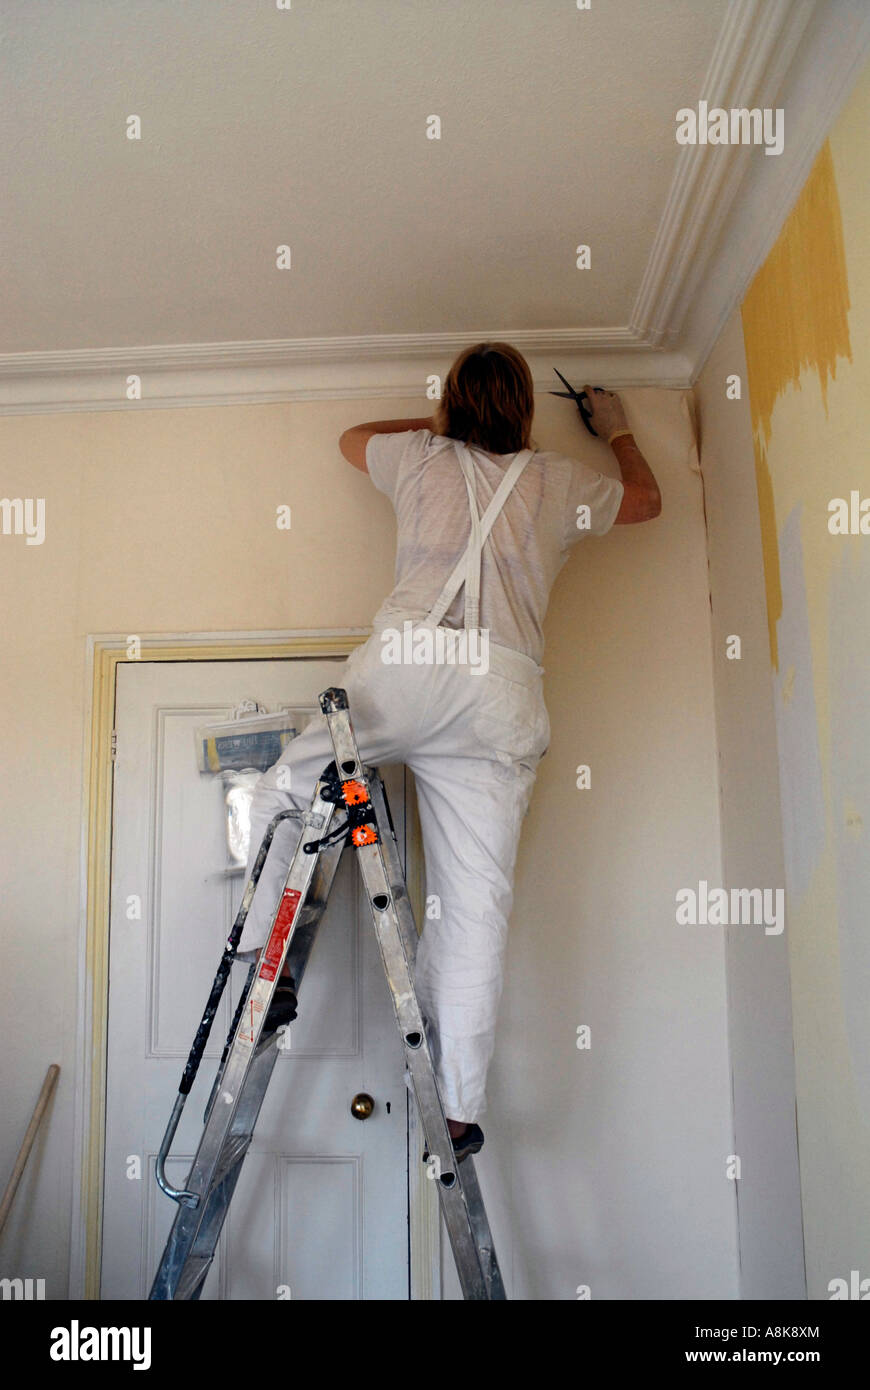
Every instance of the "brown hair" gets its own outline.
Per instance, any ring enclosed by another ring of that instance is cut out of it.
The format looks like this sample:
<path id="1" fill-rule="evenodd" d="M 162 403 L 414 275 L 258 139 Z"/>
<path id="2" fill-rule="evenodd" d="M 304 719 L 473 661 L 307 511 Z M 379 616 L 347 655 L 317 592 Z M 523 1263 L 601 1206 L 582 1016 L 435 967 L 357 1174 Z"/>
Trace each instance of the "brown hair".
<path id="1" fill-rule="evenodd" d="M 459 439 L 495 454 L 513 453 L 532 446 L 530 433 L 534 409 L 534 389 L 530 370 L 523 356 L 509 344 L 501 342 L 484 342 L 465 349 L 452 364 L 445 380 L 440 403 L 435 413 L 436 434 L 446 437 Z"/>

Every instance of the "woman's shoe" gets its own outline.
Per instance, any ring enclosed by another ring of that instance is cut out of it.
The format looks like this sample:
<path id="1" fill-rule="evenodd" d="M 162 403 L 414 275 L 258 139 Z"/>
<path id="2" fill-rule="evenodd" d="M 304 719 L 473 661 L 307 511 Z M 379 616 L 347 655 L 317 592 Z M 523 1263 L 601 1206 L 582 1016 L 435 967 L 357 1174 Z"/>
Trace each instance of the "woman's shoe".
<path id="1" fill-rule="evenodd" d="M 463 1134 L 451 1140 L 454 1153 L 457 1163 L 459 1163 L 470 1154 L 474 1154 L 480 1151 L 484 1142 L 484 1136 L 480 1127 L 470 1122 Z M 423 1154 L 423 1163 L 427 1162 L 429 1157 L 428 1149 Z"/>
<path id="2" fill-rule="evenodd" d="M 473 1123 L 469 1123 L 465 1131 L 462 1135 L 452 1139 L 452 1144 L 458 1164 L 469 1155 L 478 1153 L 484 1144 L 484 1134 L 480 1127 Z"/>
<path id="3" fill-rule="evenodd" d="M 297 1017 L 297 1008 L 298 1002 L 292 977 L 282 976 L 273 994 L 272 1001 L 263 1026 L 263 1032 L 267 1034 L 275 1032 L 280 1027 L 288 1024 Z"/>

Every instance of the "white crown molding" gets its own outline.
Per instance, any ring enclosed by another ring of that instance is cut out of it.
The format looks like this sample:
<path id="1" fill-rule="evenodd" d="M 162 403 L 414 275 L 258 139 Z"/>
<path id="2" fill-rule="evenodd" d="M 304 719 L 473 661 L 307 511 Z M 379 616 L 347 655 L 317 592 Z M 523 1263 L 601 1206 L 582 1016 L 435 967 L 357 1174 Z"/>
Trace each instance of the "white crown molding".
<path id="1" fill-rule="evenodd" d="M 782 161 L 786 153 L 772 157 L 753 147 L 700 144 L 681 146 L 675 173 L 631 317 L 631 327 L 651 346 L 675 342 L 718 235 L 738 192 L 752 155 L 766 163 Z M 803 33 L 817 5 L 817 0 L 738 0 L 729 9 L 699 95 L 710 107 L 747 108 L 771 106 Z"/>
<path id="2" fill-rule="evenodd" d="M 506 339 L 515 344 L 528 360 L 537 390 L 559 387 L 552 370 L 555 365 L 572 380 L 591 372 L 614 386 L 688 385 L 689 362 L 676 351 L 654 353 L 628 328 L 587 330 L 493 330 L 470 334 L 399 335 L 67 351 L 0 356 L 0 414 L 38 414 L 75 411 L 134 410 L 348 398 L 417 398 L 425 396 L 427 375 L 444 375 L 454 357 L 463 348 L 477 341 Z M 141 378 L 142 399 L 127 400 L 125 388 L 130 374 Z"/>
<path id="3" fill-rule="evenodd" d="M 655 386 L 685 389 L 694 383 L 716 339 L 774 241 L 809 172 L 810 166 L 870 51 L 870 3 L 866 0 L 733 0 L 704 79 L 702 98 L 711 105 L 785 108 L 785 144 L 781 155 L 767 157 L 759 147 L 683 146 L 628 326 L 597 329 L 489 330 L 472 333 L 408 334 L 90 349 L 0 355 L 0 414 L 157 409 L 331 399 L 418 399 L 425 396 L 427 375 L 443 375 L 457 353 L 473 342 L 496 339 L 513 342 L 528 361 L 538 391 L 554 387 L 553 365 L 576 383 L 597 379 L 615 388 Z M 127 376 L 141 377 L 142 399 L 126 399 Z"/>
<path id="4" fill-rule="evenodd" d="M 752 279 L 770 251 L 809 174 L 811 166 L 870 55 L 870 4 L 865 0 L 829 0 L 817 6 L 776 103 L 787 110 L 786 145 L 781 157 L 759 157 L 750 167 L 743 187 L 725 222 L 717 246 L 685 318 L 679 340 L 695 381 L 733 310 L 741 303 Z M 808 273 L 824 274 L 823 267 Z"/>

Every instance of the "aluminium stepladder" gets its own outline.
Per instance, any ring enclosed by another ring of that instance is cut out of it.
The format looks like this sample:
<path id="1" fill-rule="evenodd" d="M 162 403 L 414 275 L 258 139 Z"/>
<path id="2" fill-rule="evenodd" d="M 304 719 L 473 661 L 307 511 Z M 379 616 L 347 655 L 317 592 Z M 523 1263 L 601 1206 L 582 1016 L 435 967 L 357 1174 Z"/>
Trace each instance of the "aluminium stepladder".
<path id="1" fill-rule="evenodd" d="M 276 1060 L 281 1035 L 263 1028 L 285 959 L 298 992 L 343 850 L 351 843 L 358 859 L 426 1141 L 427 1162 L 436 1185 L 464 1299 L 504 1300 L 506 1296 L 471 1154 L 457 1165 L 413 982 L 417 932 L 383 784 L 377 770 L 361 765 L 344 689 L 329 688 L 319 698 L 332 740 L 335 759 L 321 774 L 308 811 L 279 812 L 266 830 L 186 1065 L 156 1162 L 156 1182 L 179 1206 L 149 1296 L 151 1300 L 196 1300 L 201 1294 Z M 166 1179 L 165 1166 L 186 1099 L 192 1087 L 231 967 L 253 895 L 278 825 L 289 816 L 302 819 L 302 834 L 290 864 L 263 953 L 250 969 L 226 1042 L 204 1116 L 204 1129 L 183 1189 L 173 1188 Z"/>

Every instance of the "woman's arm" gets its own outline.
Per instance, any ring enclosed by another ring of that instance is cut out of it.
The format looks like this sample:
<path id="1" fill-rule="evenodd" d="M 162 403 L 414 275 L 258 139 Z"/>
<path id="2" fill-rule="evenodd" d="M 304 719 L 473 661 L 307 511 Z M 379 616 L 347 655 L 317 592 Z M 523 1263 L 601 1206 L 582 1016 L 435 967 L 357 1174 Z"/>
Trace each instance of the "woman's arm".
<path id="1" fill-rule="evenodd" d="M 661 513 L 661 495 L 655 478 L 629 429 L 622 404 L 616 393 L 596 389 L 587 385 L 584 389 L 588 397 L 593 427 L 599 436 L 608 442 L 616 457 L 624 487 L 624 496 L 613 524 L 632 524 L 655 518 Z"/>
<path id="2" fill-rule="evenodd" d="M 661 496 L 655 477 L 636 443 L 632 433 L 618 435 L 611 439 L 610 446 L 617 459 L 624 487 L 623 500 L 613 524 L 631 524 L 655 518 L 661 513 Z"/>
<path id="3" fill-rule="evenodd" d="M 426 429 L 434 432 L 434 416 L 429 418 L 388 420 L 365 423 L 350 428 L 343 433 L 339 441 L 339 446 L 345 458 L 354 466 L 362 471 L 367 472 L 366 459 L 366 447 L 369 439 L 373 434 L 412 431 Z"/>

